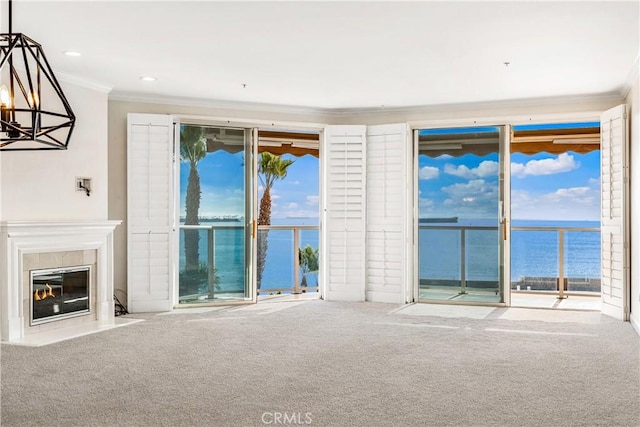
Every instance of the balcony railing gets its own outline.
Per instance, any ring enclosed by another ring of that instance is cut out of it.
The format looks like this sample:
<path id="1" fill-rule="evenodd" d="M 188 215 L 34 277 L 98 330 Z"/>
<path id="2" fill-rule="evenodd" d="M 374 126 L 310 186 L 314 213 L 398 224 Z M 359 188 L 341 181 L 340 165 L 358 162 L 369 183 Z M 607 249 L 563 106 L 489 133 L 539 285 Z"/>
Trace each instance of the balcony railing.
<path id="1" fill-rule="evenodd" d="M 575 227 L 511 227 L 511 287 L 513 291 L 533 291 L 558 293 L 562 299 L 567 293 L 599 294 L 600 290 L 600 229 Z M 460 293 L 465 293 L 468 287 L 492 290 L 498 282 L 499 274 L 498 226 L 436 225 L 420 225 L 420 256 L 420 284 L 460 288 Z"/>
<path id="2" fill-rule="evenodd" d="M 448 225 L 444 226 L 434 225 L 419 225 L 419 231 L 420 235 L 419 242 L 420 285 L 430 287 L 459 288 L 459 292 L 463 294 L 467 292 L 467 288 L 473 288 L 477 290 L 497 291 L 499 282 L 498 247 L 498 226 Z"/>
<path id="3" fill-rule="evenodd" d="M 299 251 L 309 244 L 316 251 L 319 247 L 319 227 L 308 225 L 272 225 L 270 226 L 258 226 L 258 251 L 260 251 L 261 241 L 266 238 L 268 243 L 262 276 L 259 281 L 259 294 L 295 293 L 318 291 L 318 271 L 306 271 L 301 264 Z"/>
<path id="4" fill-rule="evenodd" d="M 564 298 L 566 294 L 572 293 L 576 294 L 599 295 L 601 286 L 600 257 L 600 229 L 589 227 L 511 227 L 512 290 L 524 292 L 530 291 L 558 293 L 559 298 Z M 526 272 L 532 269 L 540 274 L 520 274 L 514 269 L 514 265 L 520 267 Z M 538 264 L 532 267 L 532 263 Z"/>
<path id="5" fill-rule="evenodd" d="M 185 302 L 199 300 L 212 300 L 221 296 L 243 295 L 245 290 L 245 266 L 244 225 L 180 225 L 180 254 L 179 258 L 180 284 L 180 301 Z M 299 250 L 308 244 L 314 249 L 318 249 L 319 226 L 258 226 L 258 245 L 266 236 L 268 244 L 266 251 L 259 292 L 263 294 L 296 293 L 318 291 L 317 271 L 308 271 L 300 265 Z M 197 231 L 199 238 L 198 247 L 199 251 L 198 269 L 186 271 L 185 233 L 188 229 Z"/>

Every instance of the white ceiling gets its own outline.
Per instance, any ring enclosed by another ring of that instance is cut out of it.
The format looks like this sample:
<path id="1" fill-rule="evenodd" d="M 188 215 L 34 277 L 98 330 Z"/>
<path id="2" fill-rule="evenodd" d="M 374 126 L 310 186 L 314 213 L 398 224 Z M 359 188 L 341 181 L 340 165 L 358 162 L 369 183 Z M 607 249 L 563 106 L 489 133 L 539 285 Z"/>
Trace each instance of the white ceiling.
<path id="1" fill-rule="evenodd" d="M 192 98 L 201 100 L 275 104 L 330 109 L 415 106 L 553 97 L 624 93 L 639 53 L 639 2 L 410 2 L 291 2 L 79 1 L 51 1 L 13 0 L 13 32 L 23 32 L 41 43 L 55 72 L 111 87 L 113 96 Z M 154 83 L 139 80 L 142 75 L 158 77 Z M 81 57 L 64 56 L 66 50 L 80 51 Z M 0 23 L 3 32 L 7 32 L 6 13 Z"/>

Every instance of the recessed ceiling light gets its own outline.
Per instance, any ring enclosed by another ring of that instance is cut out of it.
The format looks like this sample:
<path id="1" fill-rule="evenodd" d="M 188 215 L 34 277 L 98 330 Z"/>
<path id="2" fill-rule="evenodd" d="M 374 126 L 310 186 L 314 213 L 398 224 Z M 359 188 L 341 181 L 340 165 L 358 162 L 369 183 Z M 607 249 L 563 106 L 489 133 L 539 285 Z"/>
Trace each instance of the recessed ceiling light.
<path id="1" fill-rule="evenodd" d="M 147 82 L 155 81 L 158 79 L 152 76 L 141 76 L 140 79 L 144 81 L 149 81 Z"/>
<path id="2" fill-rule="evenodd" d="M 81 56 L 81 54 L 80 52 L 72 51 L 65 51 L 64 54 L 68 56 L 71 56 L 76 57 Z"/>

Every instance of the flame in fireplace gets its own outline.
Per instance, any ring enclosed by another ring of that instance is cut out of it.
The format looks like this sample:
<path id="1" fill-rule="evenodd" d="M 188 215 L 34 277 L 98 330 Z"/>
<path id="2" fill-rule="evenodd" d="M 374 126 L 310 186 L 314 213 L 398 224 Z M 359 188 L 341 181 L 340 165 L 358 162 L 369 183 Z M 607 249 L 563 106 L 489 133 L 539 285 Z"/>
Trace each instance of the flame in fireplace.
<path id="1" fill-rule="evenodd" d="M 52 288 L 49 284 L 45 284 L 45 285 L 47 289 L 46 290 L 44 289 L 42 290 L 42 294 L 40 294 L 40 292 L 37 288 L 34 293 L 34 300 L 36 301 L 40 301 L 45 299 L 48 297 L 55 297 L 55 295 L 53 292 Z"/>

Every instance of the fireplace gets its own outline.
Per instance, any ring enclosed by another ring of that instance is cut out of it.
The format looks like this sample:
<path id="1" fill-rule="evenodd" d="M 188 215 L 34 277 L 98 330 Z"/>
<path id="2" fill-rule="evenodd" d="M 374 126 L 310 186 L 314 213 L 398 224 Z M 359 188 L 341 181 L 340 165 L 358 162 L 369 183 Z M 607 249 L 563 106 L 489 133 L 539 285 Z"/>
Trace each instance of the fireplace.
<path id="1" fill-rule="evenodd" d="M 69 268 L 61 268 L 30 270 L 30 277 L 31 311 L 30 322 L 31 326 L 72 317 L 89 314 L 91 310 L 90 295 L 91 265 Z"/>
<path id="2" fill-rule="evenodd" d="M 26 345 L 44 345 L 74 336 L 101 331 L 131 323 L 126 319 L 120 322 L 115 319 L 113 297 L 113 230 L 121 221 L 97 220 L 74 221 L 0 221 L 0 329 L 2 342 Z"/>

